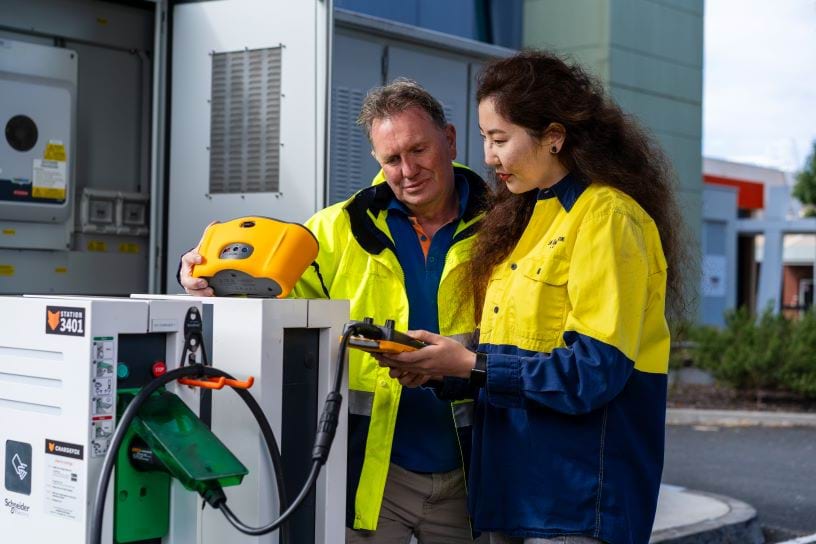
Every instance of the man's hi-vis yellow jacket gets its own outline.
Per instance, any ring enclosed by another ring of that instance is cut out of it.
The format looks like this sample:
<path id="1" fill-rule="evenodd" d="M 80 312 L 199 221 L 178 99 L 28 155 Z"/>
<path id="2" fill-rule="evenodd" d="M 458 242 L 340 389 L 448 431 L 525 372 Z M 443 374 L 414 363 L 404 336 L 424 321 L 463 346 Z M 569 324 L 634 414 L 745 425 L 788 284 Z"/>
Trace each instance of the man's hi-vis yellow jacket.
<path id="1" fill-rule="evenodd" d="M 312 266 L 293 289 L 293 296 L 304 298 L 326 298 L 350 300 L 350 318 L 356 320 L 372 316 L 376 324 L 392 318 L 398 330 L 407 330 L 409 311 L 403 272 L 394 250 L 394 241 L 386 223 L 387 207 L 394 195 L 380 172 L 371 187 L 360 191 L 347 200 L 317 212 L 306 224 L 320 242 L 318 258 L 319 275 Z M 349 409 L 347 526 L 355 529 L 376 530 L 390 460 L 392 443 L 402 387 L 397 380 L 390 378 L 388 369 L 380 367 L 372 357 L 358 350 L 349 350 Z M 466 262 L 469 256 L 476 224 L 481 219 L 487 188 L 480 177 L 465 167 L 454 164 L 455 175 L 464 177 L 469 184 L 468 205 L 457 228 L 445 262 L 438 293 L 440 335 L 456 338 L 468 346 L 474 331 L 472 297 L 463 295 L 462 285 L 468 285 Z M 471 442 L 472 401 L 452 403 L 451 414 L 456 423 L 465 469 L 468 465 Z"/>
<path id="2" fill-rule="evenodd" d="M 656 224 L 635 201 L 618 190 L 569 176 L 540 193 L 528 226 L 507 260 L 494 269 L 485 298 L 478 351 L 487 353 L 487 386 L 480 391 L 475 411 L 468 501 L 475 530 L 497 531 L 518 537 L 552 537 L 565 534 L 587 535 L 611 544 L 644 544 L 648 542 L 654 517 L 663 461 L 666 383 L 670 338 L 664 314 L 667 268 Z"/>

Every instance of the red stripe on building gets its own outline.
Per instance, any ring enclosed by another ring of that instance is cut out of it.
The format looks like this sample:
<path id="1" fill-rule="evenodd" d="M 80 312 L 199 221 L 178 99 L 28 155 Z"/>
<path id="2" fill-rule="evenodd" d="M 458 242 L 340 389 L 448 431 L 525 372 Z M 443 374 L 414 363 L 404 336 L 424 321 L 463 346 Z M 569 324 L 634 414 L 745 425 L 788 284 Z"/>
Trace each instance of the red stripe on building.
<path id="1" fill-rule="evenodd" d="M 734 187 L 738 189 L 738 209 L 757 210 L 764 208 L 764 184 L 760 182 L 751 181 L 704 174 L 704 183 Z"/>

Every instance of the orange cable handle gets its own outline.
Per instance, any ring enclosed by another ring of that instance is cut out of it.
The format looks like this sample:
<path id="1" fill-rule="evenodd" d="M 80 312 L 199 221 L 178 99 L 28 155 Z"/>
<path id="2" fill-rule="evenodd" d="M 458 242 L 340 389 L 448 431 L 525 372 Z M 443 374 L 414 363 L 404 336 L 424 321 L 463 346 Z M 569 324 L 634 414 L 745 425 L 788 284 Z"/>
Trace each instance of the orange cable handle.
<path id="1" fill-rule="evenodd" d="M 244 381 L 229 379 L 222 377 L 212 378 L 208 378 L 201 380 L 196 380 L 188 378 L 181 378 L 177 381 L 181 384 L 215 390 L 221 390 L 225 385 L 239 389 L 250 389 L 254 383 L 254 377 L 250 376 Z"/>
<path id="2" fill-rule="evenodd" d="M 197 380 L 186 378 L 181 378 L 177 381 L 184 385 L 199 387 L 207 389 L 219 390 L 223 388 L 227 379 L 223 377 L 213 378 L 214 379 Z"/>
<path id="3" fill-rule="evenodd" d="M 252 387 L 254 383 L 254 376 L 250 376 L 243 382 L 238 380 L 228 379 L 225 380 L 225 384 L 231 387 L 238 389 L 248 389 Z"/>

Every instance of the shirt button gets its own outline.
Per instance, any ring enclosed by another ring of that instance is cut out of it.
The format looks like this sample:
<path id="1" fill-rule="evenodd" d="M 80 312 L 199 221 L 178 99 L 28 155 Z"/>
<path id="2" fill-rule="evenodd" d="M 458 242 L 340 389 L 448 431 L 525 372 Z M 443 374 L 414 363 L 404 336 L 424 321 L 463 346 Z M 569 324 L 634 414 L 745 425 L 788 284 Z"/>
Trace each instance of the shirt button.
<path id="1" fill-rule="evenodd" d="M 380 383 L 380 386 L 386 388 L 384 387 L 388 387 L 388 382 L 384 380 L 383 379 Z"/>
<path id="2" fill-rule="evenodd" d="M 499 307 L 497 306 L 495 306 L 493 310 L 495 314 L 499 312 Z"/>
<path id="3" fill-rule="evenodd" d="M 421 237 L 420 235 L 420 240 L 423 241 L 427 241 L 427 236 L 423 235 Z"/>
<path id="4" fill-rule="evenodd" d="M 431 263 L 435 263 L 436 260 L 435 257 L 431 256 L 432 257 L 429 257 L 428 261 Z"/>
<path id="5" fill-rule="evenodd" d="M 517 269 L 517 265 L 516 263 L 512 263 L 510 267 L 512 270 L 516 270 Z"/>

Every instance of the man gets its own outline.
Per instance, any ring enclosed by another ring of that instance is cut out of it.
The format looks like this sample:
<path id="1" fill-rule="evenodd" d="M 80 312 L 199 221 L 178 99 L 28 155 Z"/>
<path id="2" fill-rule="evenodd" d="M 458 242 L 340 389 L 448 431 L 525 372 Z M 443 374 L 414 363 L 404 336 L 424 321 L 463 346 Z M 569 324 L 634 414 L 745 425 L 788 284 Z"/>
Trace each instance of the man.
<path id="1" fill-rule="evenodd" d="M 319 212 L 305 223 L 320 242 L 319 274 L 309 268 L 294 289 L 294 297 L 325 298 L 324 284 L 331 298 L 351 300 L 351 319 L 373 317 L 376 324 L 392 318 L 398 330 L 426 329 L 469 344 L 474 330 L 472 301 L 468 288 L 467 262 L 475 230 L 486 201 L 486 186 L 476 173 L 452 162 L 456 156 L 456 129 L 446 122 L 441 104 L 416 83 L 402 78 L 368 93 L 358 119 L 372 144 L 372 155 L 383 168 L 369 188 Z M 438 400 L 430 389 L 404 388 L 369 355 L 352 349 L 349 355 L 349 439 L 347 517 L 347 542 L 384 544 L 408 542 L 412 534 L 423 544 L 472 542 L 466 506 L 464 469 L 469 459 L 472 402 L 453 404 Z M 191 295 L 213 295 L 205 281 L 190 276 L 192 265 L 201 263 L 201 256 L 191 252 L 183 256 L 179 281 Z"/>

